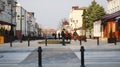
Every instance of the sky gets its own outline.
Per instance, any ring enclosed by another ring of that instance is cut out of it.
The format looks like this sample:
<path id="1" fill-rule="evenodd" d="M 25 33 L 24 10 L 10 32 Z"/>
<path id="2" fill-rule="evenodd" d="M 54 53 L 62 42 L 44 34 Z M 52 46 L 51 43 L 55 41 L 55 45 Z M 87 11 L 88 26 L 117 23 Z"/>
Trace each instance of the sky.
<path id="1" fill-rule="evenodd" d="M 44 28 L 58 28 L 60 24 L 63 19 L 67 19 L 69 18 L 69 14 L 72 8 L 72 6 L 87 7 L 92 3 L 90 2 L 94 0 L 17 0 L 21 5 L 21 6 L 27 10 L 29 12 L 34 12 L 35 14 L 36 22 L 42 26 Z M 96 2 L 105 8 L 106 11 L 107 5 L 107 0 L 96 0 Z"/>

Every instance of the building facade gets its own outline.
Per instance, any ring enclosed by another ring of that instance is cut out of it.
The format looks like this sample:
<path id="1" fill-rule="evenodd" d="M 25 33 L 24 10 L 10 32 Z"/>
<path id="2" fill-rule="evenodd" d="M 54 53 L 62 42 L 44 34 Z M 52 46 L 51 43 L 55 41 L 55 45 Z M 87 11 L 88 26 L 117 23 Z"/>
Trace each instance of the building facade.
<path id="1" fill-rule="evenodd" d="M 7 38 L 9 41 L 12 40 L 7 37 L 12 36 L 13 38 L 15 37 L 19 39 L 20 39 L 24 36 L 28 37 L 26 36 L 30 35 L 33 36 L 37 36 L 39 35 L 38 32 L 39 29 L 38 28 L 39 26 L 35 24 L 35 20 L 36 20 L 34 16 L 34 12 L 29 12 L 20 5 L 17 1 L 18 0 L 0 0 L 0 36 L 4 37 L 5 42 Z"/>
<path id="2" fill-rule="evenodd" d="M 83 12 L 85 8 L 80 8 L 77 6 L 73 6 L 71 11 L 69 15 L 69 24 L 71 28 L 72 26 L 72 34 L 75 30 L 79 36 L 83 35 L 83 29 L 82 31 L 83 21 L 83 15 L 82 17 L 83 13 Z"/>
<path id="3" fill-rule="evenodd" d="M 31 36 L 35 36 L 36 32 L 36 30 L 35 27 L 36 29 L 35 24 L 35 20 L 36 20 L 34 16 L 34 12 L 28 12 L 28 29 L 29 27 L 28 31 Z"/>
<path id="4" fill-rule="evenodd" d="M 18 39 L 20 39 L 25 36 L 26 38 L 29 34 L 31 36 L 35 36 L 37 34 L 35 24 L 35 20 L 36 20 L 34 16 L 34 12 L 29 12 L 23 8 L 20 4 L 17 4 L 16 9 L 16 14 L 17 12 L 16 16 L 16 20 L 17 24 L 16 25 L 16 35 Z"/>
<path id="5" fill-rule="evenodd" d="M 18 3 L 16 6 L 16 35 L 19 40 L 21 37 L 22 36 L 27 36 L 27 24 L 28 26 L 27 21 L 27 11 Z"/>
<path id="6" fill-rule="evenodd" d="M 107 0 L 108 4 L 107 9 L 107 14 L 110 14 L 116 12 L 120 10 L 120 0 Z"/>
<path id="7" fill-rule="evenodd" d="M 1 39 L 5 41 L 3 42 L 7 42 L 11 40 L 11 38 L 15 36 L 15 33 L 16 21 L 15 17 L 16 13 L 16 2 L 17 4 L 16 0 L 0 0 L 0 35 L 5 39 Z M 8 41 L 8 39 L 9 39 L 9 40 Z"/>
<path id="8" fill-rule="evenodd" d="M 103 36 L 107 38 L 111 37 L 110 35 L 110 33 L 112 33 L 112 37 L 116 37 L 118 41 L 120 41 L 120 0 L 107 0 L 108 3 L 108 11 L 107 11 L 108 14 L 102 17 L 102 28 L 103 28 Z M 111 32 L 112 31 L 112 32 Z"/>
<path id="9" fill-rule="evenodd" d="M 15 24 L 16 26 L 15 18 L 15 14 L 16 6 L 15 8 L 16 4 L 16 0 L 0 0 L 0 29 L 1 27 L 7 30 L 11 30 L 11 29 L 15 30 Z"/>

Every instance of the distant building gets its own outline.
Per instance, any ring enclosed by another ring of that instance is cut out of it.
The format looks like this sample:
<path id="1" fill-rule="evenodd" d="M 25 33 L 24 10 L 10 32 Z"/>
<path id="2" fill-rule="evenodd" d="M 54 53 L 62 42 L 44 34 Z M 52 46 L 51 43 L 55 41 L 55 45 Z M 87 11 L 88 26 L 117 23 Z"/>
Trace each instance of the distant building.
<path id="1" fill-rule="evenodd" d="M 73 6 L 71 11 L 69 15 L 69 24 L 71 28 L 72 26 L 72 31 L 71 29 L 72 33 L 76 30 L 76 31 L 79 36 L 82 35 L 83 35 L 82 30 L 83 19 L 82 14 L 83 16 L 83 10 L 86 8 L 80 8 L 77 6 Z"/>
<path id="2" fill-rule="evenodd" d="M 52 34 L 57 32 L 57 30 L 53 28 L 42 28 L 42 35 L 44 38 L 47 34 L 47 36 L 52 36 Z"/>
<path id="3" fill-rule="evenodd" d="M 36 33 L 35 28 L 35 20 L 36 20 L 34 16 L 34 12 L 28 12 L 28 25 L 29 23 L 28 28 L 29 28 L 28 32 L 29 32 L 31 36 L 35 36 Z"/>

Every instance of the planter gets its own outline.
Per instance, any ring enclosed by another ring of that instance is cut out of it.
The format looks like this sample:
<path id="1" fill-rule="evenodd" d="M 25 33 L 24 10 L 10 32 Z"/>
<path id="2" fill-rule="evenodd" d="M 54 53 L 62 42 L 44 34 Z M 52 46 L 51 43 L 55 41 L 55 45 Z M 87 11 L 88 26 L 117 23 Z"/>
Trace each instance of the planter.
<path id="1" fill-rule="evenodd" d="M 117 38 L 108 38 L 108 43 L 115 43 L 116 39 Z"/>

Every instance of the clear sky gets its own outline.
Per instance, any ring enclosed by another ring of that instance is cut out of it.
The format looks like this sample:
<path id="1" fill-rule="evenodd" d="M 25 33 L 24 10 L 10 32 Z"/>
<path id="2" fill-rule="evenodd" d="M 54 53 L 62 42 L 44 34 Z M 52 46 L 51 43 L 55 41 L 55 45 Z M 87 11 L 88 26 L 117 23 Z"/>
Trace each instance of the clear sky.
<path id="1" fill-rule="evenodd" d="M 41 27 L 54 28 L 58 28 L 59 25 L 63 18 L 64 20 L 64 18 L 68 19 L 70 11 L 71 11 L 72 6 L 76 6 L 76 5 L 80 7 L 86 7 L 90 5 L 92 0 L 18 0 L 16 1 L 20 2 L 21 6 L 27 10 L 27 11 L 31 12 L 35 12 L 35 14 L 36 22 L 37 22 L 43 26 Z M 106 0 L 96 0 L 98 3 L 106 9 L 107 5 L 105 4 L 107 4 Z"/>

